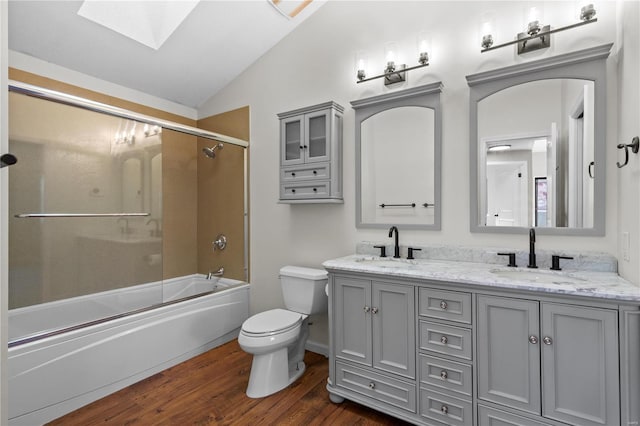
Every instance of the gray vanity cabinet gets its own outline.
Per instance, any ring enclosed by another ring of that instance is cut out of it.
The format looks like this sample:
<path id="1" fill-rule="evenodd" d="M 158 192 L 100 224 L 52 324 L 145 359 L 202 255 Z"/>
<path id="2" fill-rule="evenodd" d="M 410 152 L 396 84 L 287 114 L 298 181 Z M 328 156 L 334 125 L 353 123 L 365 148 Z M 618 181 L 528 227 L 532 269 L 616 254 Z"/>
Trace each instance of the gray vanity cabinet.
<path id="1" fill-rule="evenodd" d="M 332 202 L 342 202 L 342 119 L 343 107 L 333 102 L 321 104 L 278 114 L 280 122 L 280 202 L 287 203 Z"/>
<path id="2" fill-rule="evenodd" d="M 589 425 L 608 425 L 619 424 L 618 326 L 617 311 L 613 310 L 511 298 L 479 295 L 477 299 L 478 320 L 477 325 L 478 399 L 503 405 L 547 418 L 572 424 Z"/>
<path id="3" fill-rule="evenodd" d="M 342 277 L 336 277 L 334 288 L 334 314 L 338 325 L 335 329 L 335 350 L 336 358 L 353 362 L 415 380 L 415 334 L 414 287 L 392 283 Z"/>

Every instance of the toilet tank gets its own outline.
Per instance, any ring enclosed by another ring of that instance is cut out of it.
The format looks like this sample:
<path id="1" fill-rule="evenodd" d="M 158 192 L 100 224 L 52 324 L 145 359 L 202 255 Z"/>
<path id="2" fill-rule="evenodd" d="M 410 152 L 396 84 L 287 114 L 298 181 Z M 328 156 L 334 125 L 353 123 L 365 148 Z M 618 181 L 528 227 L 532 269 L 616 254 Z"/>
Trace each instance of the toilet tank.
<path id="1" fill-rule="evenodd" d="M 325 287 L 328 281 L 328 273 L 324 270 L 293 266 L 286 266 L 280 269 L 280 279 L 286 308 L 293 311 L 308 315 L 327 311 L 327 296 L 325 292 Z"/>

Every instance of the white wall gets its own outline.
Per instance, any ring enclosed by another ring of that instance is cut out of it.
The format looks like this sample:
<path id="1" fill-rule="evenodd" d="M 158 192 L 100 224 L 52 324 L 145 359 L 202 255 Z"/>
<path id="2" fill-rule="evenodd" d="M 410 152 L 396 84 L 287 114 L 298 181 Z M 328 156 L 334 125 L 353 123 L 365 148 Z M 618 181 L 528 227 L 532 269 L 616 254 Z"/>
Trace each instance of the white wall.
<path id="1" fill-rule="evenodd" d="M 468 117 L 469 92 L 465 75 L 616 41 L 616 3 L 603 1 L 598 7 L 598 22 L 554 35 L 551 48 L 521 56 L 516 55 L 513 47 L 480 54 L 479 17 L 485 10 L 494 9 L 499 30 L 495 43 L 512 39 L 521 30 L 522 2 L 436 1 L 410 2 L 388 1 L 334 1 L 326 4 L 298 28 L 200 109 L 197 115 L 206 116 L 246 105 L 251 106 L 250 197 L 252 312 L 282 305 L 277 271 L 282 265 L 291 264 L 319 267 L 324 260 L 353 253 L 357 242 L 364 240 L 388 242 L 386 231 L 355 229 L 354 116 L 349 101 L 394 90 L 443 81 L 442 231 L 401 231 L 400 244 L 439 243 L 526 249 L 528 238 L 524 235 L 473 234 L 469 232 Z M 277 113 L 333 99 L 345 107 L 344 132 L 344 205 L 277 205 L 278 194 L 279 142 Z M 410 72 L 406 83 L 387 90 L 380 79 L 356 85 L 355 55 L 358 50 L 368 50 L 370 61 L 382 70 L 384 42 L 396 40 L 410 66 L 416 63 L 416 37 L 422 29 L 428 29 L 432 36 L 431 66 Z M 546 236 L 538 238 L 538 248 L 603 251 L 615 254 L 617 250 L 617 198 L 615 161 L 608 160 L 606 237 L 558 237 Z M 608 64 L 607 153 L 609 159 L 615 158 L 616 122 L 616 79 L 615 58 L 611 57 Z M 546 15 L 554 28 L 574 22 L 574 2 L 546 2 Z"/>
<path id="2" fill-rule="evenodd" d="M 618 79 L 621 83 L 618 88 L 619 112 L 617 123 L 619 133 L 615 143 L 631 143 L 632 137 L 640 135 L 640 1 L 627 1 L 619 3 L 618 46 L 619 50 Z M 616 170 L 618 181 L 617 194 L 619 207 L 618 212 L 618 226 L 617 230 L 619 240 L 618 249 L 619 271 L 626 278 L 636 283 L 640 282 L 640 157 L 631 153 L 628 165 L 621 169 L 615 168 L 615 161 L 624 162 L 624 153 L 621 151 L 616 153 L 610 162 Z M 629 233 L 629 254 L 625 259 L 623 246 L 624 242 L 623 233 Z"/>

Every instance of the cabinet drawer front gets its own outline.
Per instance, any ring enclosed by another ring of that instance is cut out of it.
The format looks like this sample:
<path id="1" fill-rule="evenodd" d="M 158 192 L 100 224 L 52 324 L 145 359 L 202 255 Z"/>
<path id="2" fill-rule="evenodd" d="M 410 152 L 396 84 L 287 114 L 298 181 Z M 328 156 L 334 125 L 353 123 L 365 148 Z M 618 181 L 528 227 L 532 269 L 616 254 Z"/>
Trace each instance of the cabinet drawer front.
<path id="1" fill-rule="evenodd" d="M 416 388 L 414 384 L 391 378 L 371 371 L 366 369 L 356 367 L 338 362 L 336 362 L 336 385 L 340 386 L 361 394 L 414 413 L 416 412 Z"/>
<path id="2" fill-rule="evenodd" d="M 430 389 L 420 389 L 420 415 L 426 418 L 449 425 L 456 426 L 467 426 L 473 424 L 473 411 L 471 401 L 454 397 L 436 392 Z"/>
<path id="3" fill-rule="evenodd" d="M 328 163 L 316 163 L 314 164 L 301 166 L 285 167 L 281 169 L 281 182 L 285 183 L 299 181 L 318 179 L 330 179 L 330 168 Z"/>
<path id="4" fill-rule="evenodd" d="M 455 362 L 427 355 L 420 355 L 420 383 L 426 385 L 443 388 L 471 397 L 472 393 L 472 367 L 469 365 Z"/>
<path id="5" fill-rule="evenodd" d="M 472 360 L 472 343 L 471 330 L 458 327 L 448 326 L 424 321 L 420 321 L 420 349 L 444 354 L 461 358 L 468 360 Z"/>
<path id="6" fill-rule="evenodd" d="M 303 183 L 294 183 L 281 185 L 280 194 L 280 199 L 301 199 L 324 198 L 329 197 L 329 190 L 330 186 L 328 181 L 310 181 Z"/>
<path id="7" fill-rule="evenodd" d="M 551 426 L 550 424 L 524 417 L 516 415 L 492 408 L 484 406 L 480 404 L 478 406 L 478 424 L 485 426 Z"/>
<path id="8" fill-rule="evenodd" d="M 460 292 L 436 290 L 425 288 L 419 288 L 419 315 L 434 318 L 449 320 L 467 324 L 471 324 L 471 294 Z"/>

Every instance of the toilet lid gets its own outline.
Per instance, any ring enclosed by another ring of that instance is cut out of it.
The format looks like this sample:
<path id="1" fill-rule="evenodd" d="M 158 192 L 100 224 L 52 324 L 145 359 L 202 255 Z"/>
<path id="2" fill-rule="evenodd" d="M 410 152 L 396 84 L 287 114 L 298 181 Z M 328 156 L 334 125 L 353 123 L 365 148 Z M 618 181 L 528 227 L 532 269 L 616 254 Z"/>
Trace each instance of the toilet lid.
<path id="1" fill-rule="evenodd" d="M 281 333 L 289 330 L 299 325 L 302 320 L 302 315 L 299 313 L 282 309 L 275 309 L 259 313 L 247 319 L 242 326 L 242 331 L 249 334 L 266 334 Z"/>

